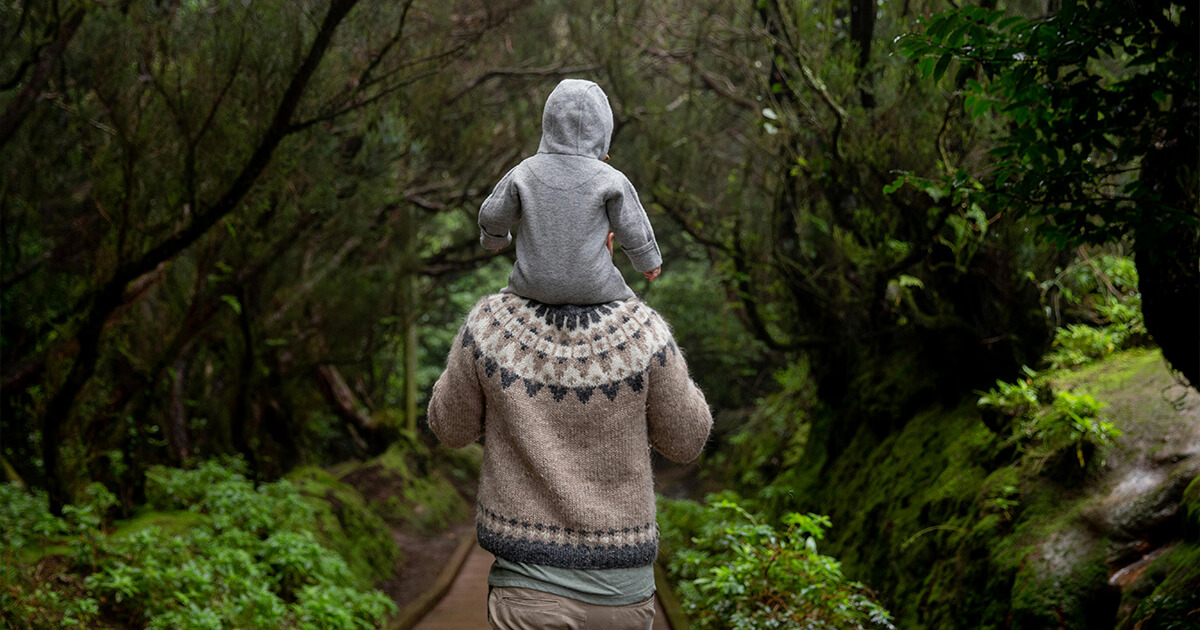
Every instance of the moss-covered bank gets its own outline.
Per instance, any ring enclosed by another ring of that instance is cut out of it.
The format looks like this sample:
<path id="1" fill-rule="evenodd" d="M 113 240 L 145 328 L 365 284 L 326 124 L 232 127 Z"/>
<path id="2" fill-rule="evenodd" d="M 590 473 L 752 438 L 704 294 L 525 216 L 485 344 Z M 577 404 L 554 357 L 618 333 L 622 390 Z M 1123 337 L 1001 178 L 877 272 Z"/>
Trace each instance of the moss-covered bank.
<path id="1" fill-rule="evenodd" d="M 881 437 L 863 427 L 835 460 L 816 461 L 784 471 L 773 484 L 786 506 L 830 514 L 834 525 L 823 551 L 843 560 L 848 576 L 879 589 L 901 628 L 1062 628 L 1071 629 L 1200 627 L 1200 533 L 1197 475 L 1200 470 L 1200 396 L 1173 382 L 1156 350 L 1136 349 L 1120 353 L 1077 372 L 1057 373 L 1050 379 L 1055 389 L 1091 394 L 1108 404 L 1103 414 L 1124 433 L 1112 448 L 1087 452 L 1086 467 L 1080 468 L 1074 448 L 1056 453 L 1019 451 L 1001 443 L 982 421 L 974 400 L 952 409 L 934 408 L 914 416 L 902 429 Z"/>

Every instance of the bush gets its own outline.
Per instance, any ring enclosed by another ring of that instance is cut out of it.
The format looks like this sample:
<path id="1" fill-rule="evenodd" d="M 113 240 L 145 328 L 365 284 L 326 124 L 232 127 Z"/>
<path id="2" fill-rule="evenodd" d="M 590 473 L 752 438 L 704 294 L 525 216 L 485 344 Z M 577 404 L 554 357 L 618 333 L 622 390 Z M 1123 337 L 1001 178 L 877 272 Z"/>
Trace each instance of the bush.
<path id="1" fill-rule="evenodd" d="M 780 532 L 743 508 L 732 494 L 711 498 L 707 507 L 688 501 L 660 499 L 660 518 L 668 569 L 679 585 L 679 594 L 696 629 L 736 628 L 741 629 L 779 628 L 844 630 L 893 627 L 890 615 L 863 584 L 846 580 L 837 561 L 816 551 L 830 523 L 826 516 L 789 513 L 781 520 L 786 529 Z"/>
<path id="2" fill-rule="evenodd" d="M 138 626 L 155 629 L 286 628 L 374 628 L 395 606 L 382 592 L 357 588 L 345 559 L 319 542 L 313 530 L 313 511 L 293 484 L 285 480 L 257 487 L 241 475 L 239 462 L 206 462 L 194 471 L 155 467 L 147 473 L 147 493 L 152 507 L 193 517 L 182 532 L 168 532 L 160 524 L 135 525 L 109 535 L 101 529 L 99 515 L 113 499 L 102 486 L 89 492 L 90 502 L 65 508 L 63 520 L 49 515 L 44 494 L 29 495 L 9 484 L 0 487 L 1 514 L 9 525 L 0 539 L 5 555 L 5 572 L 0 574 L 0 617 L 16 628 L 55 628 L 73 625 L 93 626 L 102 615 L 125 619 Z M 75 571 L 61 574 L 49 583 L 34 584 L 18 571 L 10 571 L 13 548 L 39 542 L 43 545 L 68 532 L 74 536 Z M 58 592 L 51 585 L 67 584 L 71 593 Z M 173 513 L 158 514 L 160 522 L 169 522 Z"/>
<path id="3" fill-rule="evenodd" d="M 1124 332 L 1118 327 L 1104 327 L 1100 328 L 1079 324 L 1071 324 L 1064 328 L 1057 328 L 1053 344 L 1057 349 L 1046 357 L 1054 369 L 1077 367 L 1106 356 L 1123 347 L 1125 339 Z"/>

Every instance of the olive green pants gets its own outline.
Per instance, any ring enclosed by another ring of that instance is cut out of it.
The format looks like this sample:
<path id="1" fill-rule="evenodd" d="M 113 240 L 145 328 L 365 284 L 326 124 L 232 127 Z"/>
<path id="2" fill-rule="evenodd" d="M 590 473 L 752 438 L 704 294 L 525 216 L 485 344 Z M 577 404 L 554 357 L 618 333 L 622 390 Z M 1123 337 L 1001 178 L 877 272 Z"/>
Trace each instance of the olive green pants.
<path id="1" fill-rule="evenodd" d="M 622 606 L 609 606 L 592 604 L 553 594 L 524 588 L 495 586 L 490 589 L 488 600 L 488 619 L 494 630 L 651 630 L 655 613 L 653 595 L 644 601 Z"/>

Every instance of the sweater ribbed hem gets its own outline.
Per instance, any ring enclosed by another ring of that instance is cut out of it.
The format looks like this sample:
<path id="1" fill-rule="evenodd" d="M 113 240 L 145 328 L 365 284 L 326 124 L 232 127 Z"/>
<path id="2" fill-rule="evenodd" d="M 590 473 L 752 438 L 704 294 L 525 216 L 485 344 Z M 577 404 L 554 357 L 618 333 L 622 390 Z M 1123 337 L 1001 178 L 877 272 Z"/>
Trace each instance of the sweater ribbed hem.
<path id="1" fill-rule="evenodd" d="M 652 564 L 657 556 L 657 539 L 635 544 L 607 545 L 595 546 L 564 544 L 520 538 L 494 531 L 477 522 L 477 536 L 480 546 L 494 555 L 515 561 L 574 569 L 599 569 L 630 568 Z"/>

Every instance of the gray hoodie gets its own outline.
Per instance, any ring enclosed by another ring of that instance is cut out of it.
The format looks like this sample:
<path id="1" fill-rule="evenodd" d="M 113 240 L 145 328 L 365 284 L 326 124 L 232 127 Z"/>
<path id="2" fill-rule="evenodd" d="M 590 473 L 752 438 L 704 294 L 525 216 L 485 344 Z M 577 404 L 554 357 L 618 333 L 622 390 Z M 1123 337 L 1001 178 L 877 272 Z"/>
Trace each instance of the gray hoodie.
<path id="1" fill-rule="evenodd" d="M 602 88 L 590 81 L 568 79 L 561 82 L 548 97 L 543 114 L 543 132 L 538 152 L 507 172 L 480 208 L 478 220 L 483 248 L 502 249 L 512 241 L 511 226 L 518 221 L 522 224 L 516 237 L 516 263 L 503 290 L 547 304 L 595 304 L 636 297 L 612 262 L 604 243 L 610 230 L 639 273 L 660 267 L 661 257 L 649 220 L 631 183 L 621 172 L 605 163 L 613 128 L 612 112 Z"/>

